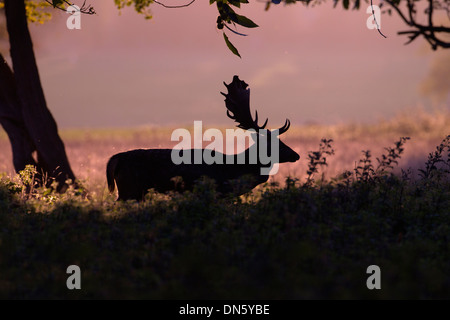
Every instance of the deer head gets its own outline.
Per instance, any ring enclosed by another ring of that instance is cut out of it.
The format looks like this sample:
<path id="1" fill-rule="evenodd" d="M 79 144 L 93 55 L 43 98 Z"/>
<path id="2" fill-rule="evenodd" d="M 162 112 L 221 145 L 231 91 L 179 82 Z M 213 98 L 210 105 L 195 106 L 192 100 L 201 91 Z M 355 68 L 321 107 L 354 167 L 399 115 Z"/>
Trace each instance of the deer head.
<path id="1" fill-rule="evenodd" d="M 234 76 L 233 81 L 229 84 L 224 83 L 228 91 L 228 95 L 222 92 L 220 93 L 226 97 L 225 102 L 227 110 L 227 116 L 237 122 L 237 127 L 246 130 L 255 130 L 254 139 L 258 148 L 263 137 L 267 143 L 267 149 L 269 157 L 274 152 L 278 152 L 278 162 L 280 163 L 297 161 L 300 157 L 297 153 L 279 139 L 278 136 L 282 134 L 288 130 L 290 126 L 290 122 L 287 118 L 284 125 L 277 130 L 272 131 L 265 129 L 268 121 L 267 117 L 262 127 L 258 123 L 258 114 L 255 110 L 255 118 L 252 117 L 250 110 L 250 89 L 248 89 L 248 84 L 240 80 L 238 76 Z M 274 151 L 273 145 L 278 145 Z M 271 143 L 275 140 L 275 144 Z"/>

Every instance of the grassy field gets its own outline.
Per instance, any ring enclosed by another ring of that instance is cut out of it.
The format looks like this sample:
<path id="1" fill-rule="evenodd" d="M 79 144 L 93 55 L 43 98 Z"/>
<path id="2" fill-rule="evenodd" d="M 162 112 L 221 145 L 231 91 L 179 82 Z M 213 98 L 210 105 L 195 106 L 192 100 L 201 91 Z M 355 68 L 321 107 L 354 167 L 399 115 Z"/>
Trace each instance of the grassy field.
<path id="1" fill-rule="evenodd" d="M 370 150 L 374 158 L 378 157 L 384 152 L 384 148 L 392 145 L 399 137 L 406 136 L 411 137 L 399 162 L 399 168 L 422 168 L 429 154 L 449 132 L 450 124 L 450 111 L 437 111 L 431 114 L 416 110 L 398 115 L 396 118 L 377 122 L 371 125 L 346 124 L 329 126 L 315 125 L 292 127 L 281 137 L 283 141 L 295 150 L 302 158 L 294 164 L 284 164 L 280 166 L 279 174 L 271 177 L 271 181 L 283 182 L 287 175 L 303 180 L 306 178 L 308 152 L 317 149 L 322 138 L 333 139 L 333 146 L 336 153 L 328 160 L 328 165 L 323 171 L 328 178 L 336 176 L 346 170 L 353 170 L 361 157 L 363 150 Z M 174 127 L 145 127 L 141 128 L 124 129 L 62 130 L 61 135 L 65 143 L 69 159 L 75 174 L 96 197 L 107 197 L 106 180 L 106 163 L 113 154 L 137 148 L 172 148 L 177 143 L 169 141 Z M 14 172 L 9 142 L 4 132 L 0 130 L 0 171 L 12 176 Z M 192 132 L 190 123 L 186 128 Z"/>
<path id="2" fill-rule="evenodd" d="M 408 298 L 413 299 L 450 298 L 450 140 L 450 115 L 447 111 L 431 114 L 417 112 L 369 125 L 304 126 L 292 128 L 282 140 L 301 155 L 300 162 L 281 166 L 279 173 L 252 193 L 237 199 L 218 197 L 210 181 L 201 181 L 192 193 L 162 195 L 151 192 L 144 203 L 117 203 L 106 190 L 105 168 L 108 158 L 115 153 L 135 148 L 170 147 L 171 128 L 144 128 L 129 130 L 75 130 L 61 132 L 73 169 L 90 193 L 90 198 L 84 198 L 77 189 L 60 196 L 49 189 L 34 189 L 31 195 L 25 193 L 23 180 L 12 173 L 8 141 L 4 135 L 0 137 L 0 171 L 5 172 L 0 183 L 0 298 L 146 298 L 299 299 Z M 70 265 L 79 265 L 82 273 L 82 290 L 68 290 L 66 268 Z M 368 265 L 378 265 L 381 269 L 381 290 L 368 290 L 366 285 Z M 319 148 L 322 138 L 332 139 L 333 155 L 327 154 L 331 149 Z M 325 156 L 329 166 L 319 165 Z M 371 158 L 361 150 L 371 150 Z M 24 171 L 22 179 L 32 176 Z M 316 151 L 317 158 L 309 151 Z"/>

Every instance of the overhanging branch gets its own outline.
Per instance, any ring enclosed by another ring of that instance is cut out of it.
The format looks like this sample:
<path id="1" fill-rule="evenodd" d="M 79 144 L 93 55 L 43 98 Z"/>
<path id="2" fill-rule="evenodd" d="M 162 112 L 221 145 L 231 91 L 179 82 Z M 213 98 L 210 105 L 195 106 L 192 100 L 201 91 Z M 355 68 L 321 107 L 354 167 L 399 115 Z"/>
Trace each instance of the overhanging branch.
<path id="1" fill-rule="evenodd" d="M 189 3 L 181 5 L 167 5 L 159 1 L 155 0 L 154 1 L 154 2 L 164 7 L 165 8 L 171 8 L 169 9 L 176 8 L 182 8 L 187 7 L 194 3 L 197 0 L 191 0 Z"/>
<path id="2" fill-rule="evenodd" d="M 53 6 L 53 7 L 63 11 L 67 12 L 67 9 L 59 6 L 59 3 L 64 3 L 70 7 L 71 6 L 76 5 L 65 0 L 59 1 L 55 5 L 55 1 L 45 0 L 48 3 Z M 95 10 L 91 5 L 87 5 L 86 7 L 86 1 L 84 1 L 82 6 L 80 8 L 80 12 L 84 14 L 87 14 L 91 15 L 96 14 Z"/>
<path id="3" fill-rule="evenodd" d="M 416 2 L 412 0 L 407 0 L 406 3 L 407 12 L 406 14 L 399 8 L 400 2 L 396 2 L 392 0 L 384 0 L 400 17 L 405 23 L 413 29 L 411 30 L 399 31 L 398 35 L 408 35 L 409 40 L 404 44 L 409 44 L 421 36 L 428 42 L 433 50 L 435 50 L 440 47 L 443 48 L 450 48 L 450 40 L 445 40 L 442 35 L 445 34 L 450 34 L 450 27 L 442 26 L 437 26 L 434 24 L 433 17 L 437 9 L 444 10 L 448 12 L 449 8 L 441 5 L 437 0 L 427 0 L 428 4 L 424 12 L 426 16 L 427 24 L 421 24 L 416 21 L 417 11 Z"/>

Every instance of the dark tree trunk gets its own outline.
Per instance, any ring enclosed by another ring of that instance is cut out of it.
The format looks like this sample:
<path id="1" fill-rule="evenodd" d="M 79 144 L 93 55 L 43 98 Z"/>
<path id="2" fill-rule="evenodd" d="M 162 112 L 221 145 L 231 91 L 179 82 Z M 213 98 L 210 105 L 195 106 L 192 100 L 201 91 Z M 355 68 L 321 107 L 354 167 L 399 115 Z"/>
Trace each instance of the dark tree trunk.
<path id="1" fill-rule="evenodd" d="M 11 143 L 14 167 L 17 172 L 24 169 L 27 164 L 37 165 L 36 161 L 33 159 L 32 154 L 36 149 L 26 129 L 22 119 L 20 104 L 15 85 L 13 73 L 9 67 L 1 54 L 0 55 L 0 123 L 7 133 Z"/>
<path id="2" fill-rule="evenodd" d="M 28 163 L 37 165 L 37 169 L 49 178 L 54 178 L 58 183 L 58 191 L 63 191 L 67 188 L 66 179 L 76 180 L 67 158 L 64 145 L 58 134 L 57 126 L 55 121 L 47 107 L 45 97 L 42 89 L 33 49 L 32 41 L 28 28 L 24 0 L 5 0 L 5 12 L 10 44 L 10 50 L 14 73 L 13 75 L 5 63 L 0 69 L 1 81 L 7 85 L 1 94 L 6 102 L 4 106 L 0 106 L 1 123 L 7 132 L 11 141 L 12 146 L 15 169 L 19 170 Z M 33 159 L 32 154 L 33 150 L 37 151 L 37 159 Z"/>

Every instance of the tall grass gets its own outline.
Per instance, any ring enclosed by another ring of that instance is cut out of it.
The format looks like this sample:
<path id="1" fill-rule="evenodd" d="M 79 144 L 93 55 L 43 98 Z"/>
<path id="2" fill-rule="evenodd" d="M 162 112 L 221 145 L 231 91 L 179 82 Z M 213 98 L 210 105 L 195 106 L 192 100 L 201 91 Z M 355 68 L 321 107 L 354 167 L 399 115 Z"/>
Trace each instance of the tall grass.
<path id="1" fill-rule="evenodd" d="M 431 149 L 419 170 L 399 166 L 411 142 L 406 138 L 392 140 L 375 159 L 368 148 L 363 149 L 354 166 L 335 176 L 323 174 L 335 159 L 333 141 L 325 138 L 318 147 L 306 153 L 305 180 L 293 174 L 281 182 L 273 180 L 258 188 L 253 193 L 237 198 L 219 198 L 212 183 L 207 179 L 200 181 L 193 192 L 163 195 L 150 191 L 145 202 L 115 202 L 112 195 L 85 196 L 84 190 L 71 189 L 63 195 L 55 194 L 51 188 L 29 188 L 33 183 L 33 168 L 29 168 L 19 176 L 1 178 L 0 186 L 0 298 L 144 298 L 159 299 L 170 298 L 281 299 L 404 298 L 421 299 L 450 297 L 450 136 L 444 136 Z M 66 267 L 73 264 L 80 266 L 82 273 L 82 290 L 71 291 L 66 288 Z M 381 269 L 381 290 L 368 290 L 366 285 L 368 265 L 378 265 Z"/>
<path id="2" fill-rule="evenodd" d="M 321 173 L 329 178 L 336 176 L 345 171 L 352 171 L 358 163 L 362 150 L 370 150 L 373 157 L 378 157 L 384 152 L 383 148 L 399 137 L 404 136 L 412 137 L 399 162 L 399 168 L 410 167 L 416 169 L 423 168 L 428 153 L 447 135 L 450 124 L 450 111 L 440 110 L 429 113 L 419 110 L 411 110 L 391 119 L 378 121 L 371 124 L 344 124 L 328 126 L 317 125 L 294 126 L 280 138 L 296 151 L 301 157 L 300 161 L 293 164 L 284 164 L 280 166 L 279 174 L 271 178 L 271 182 L 283 183 L 285 177 L 289 175 L 303 181 L 307 179 L 308 152 L 315 149 L 323 138 L 333 139 L 334 156 L 329 164 Z M 144 128 L 116 129 L 62 130 L 61 135 L 65 143 L 69 159 L 76 176 L 84 182 L 87 189 L 97 196 L 107 196 L 105 176 L 106 164 L 110 156 L 116 153 L 136 148 L 170 148 L 177 144 L 169 139 L 174 128 L 166 127 L 148 127 Z M 10 176 L 14 175 L 10 146 L 5 133 L 0 130 L 0 172 L 5 172 Z"/>

